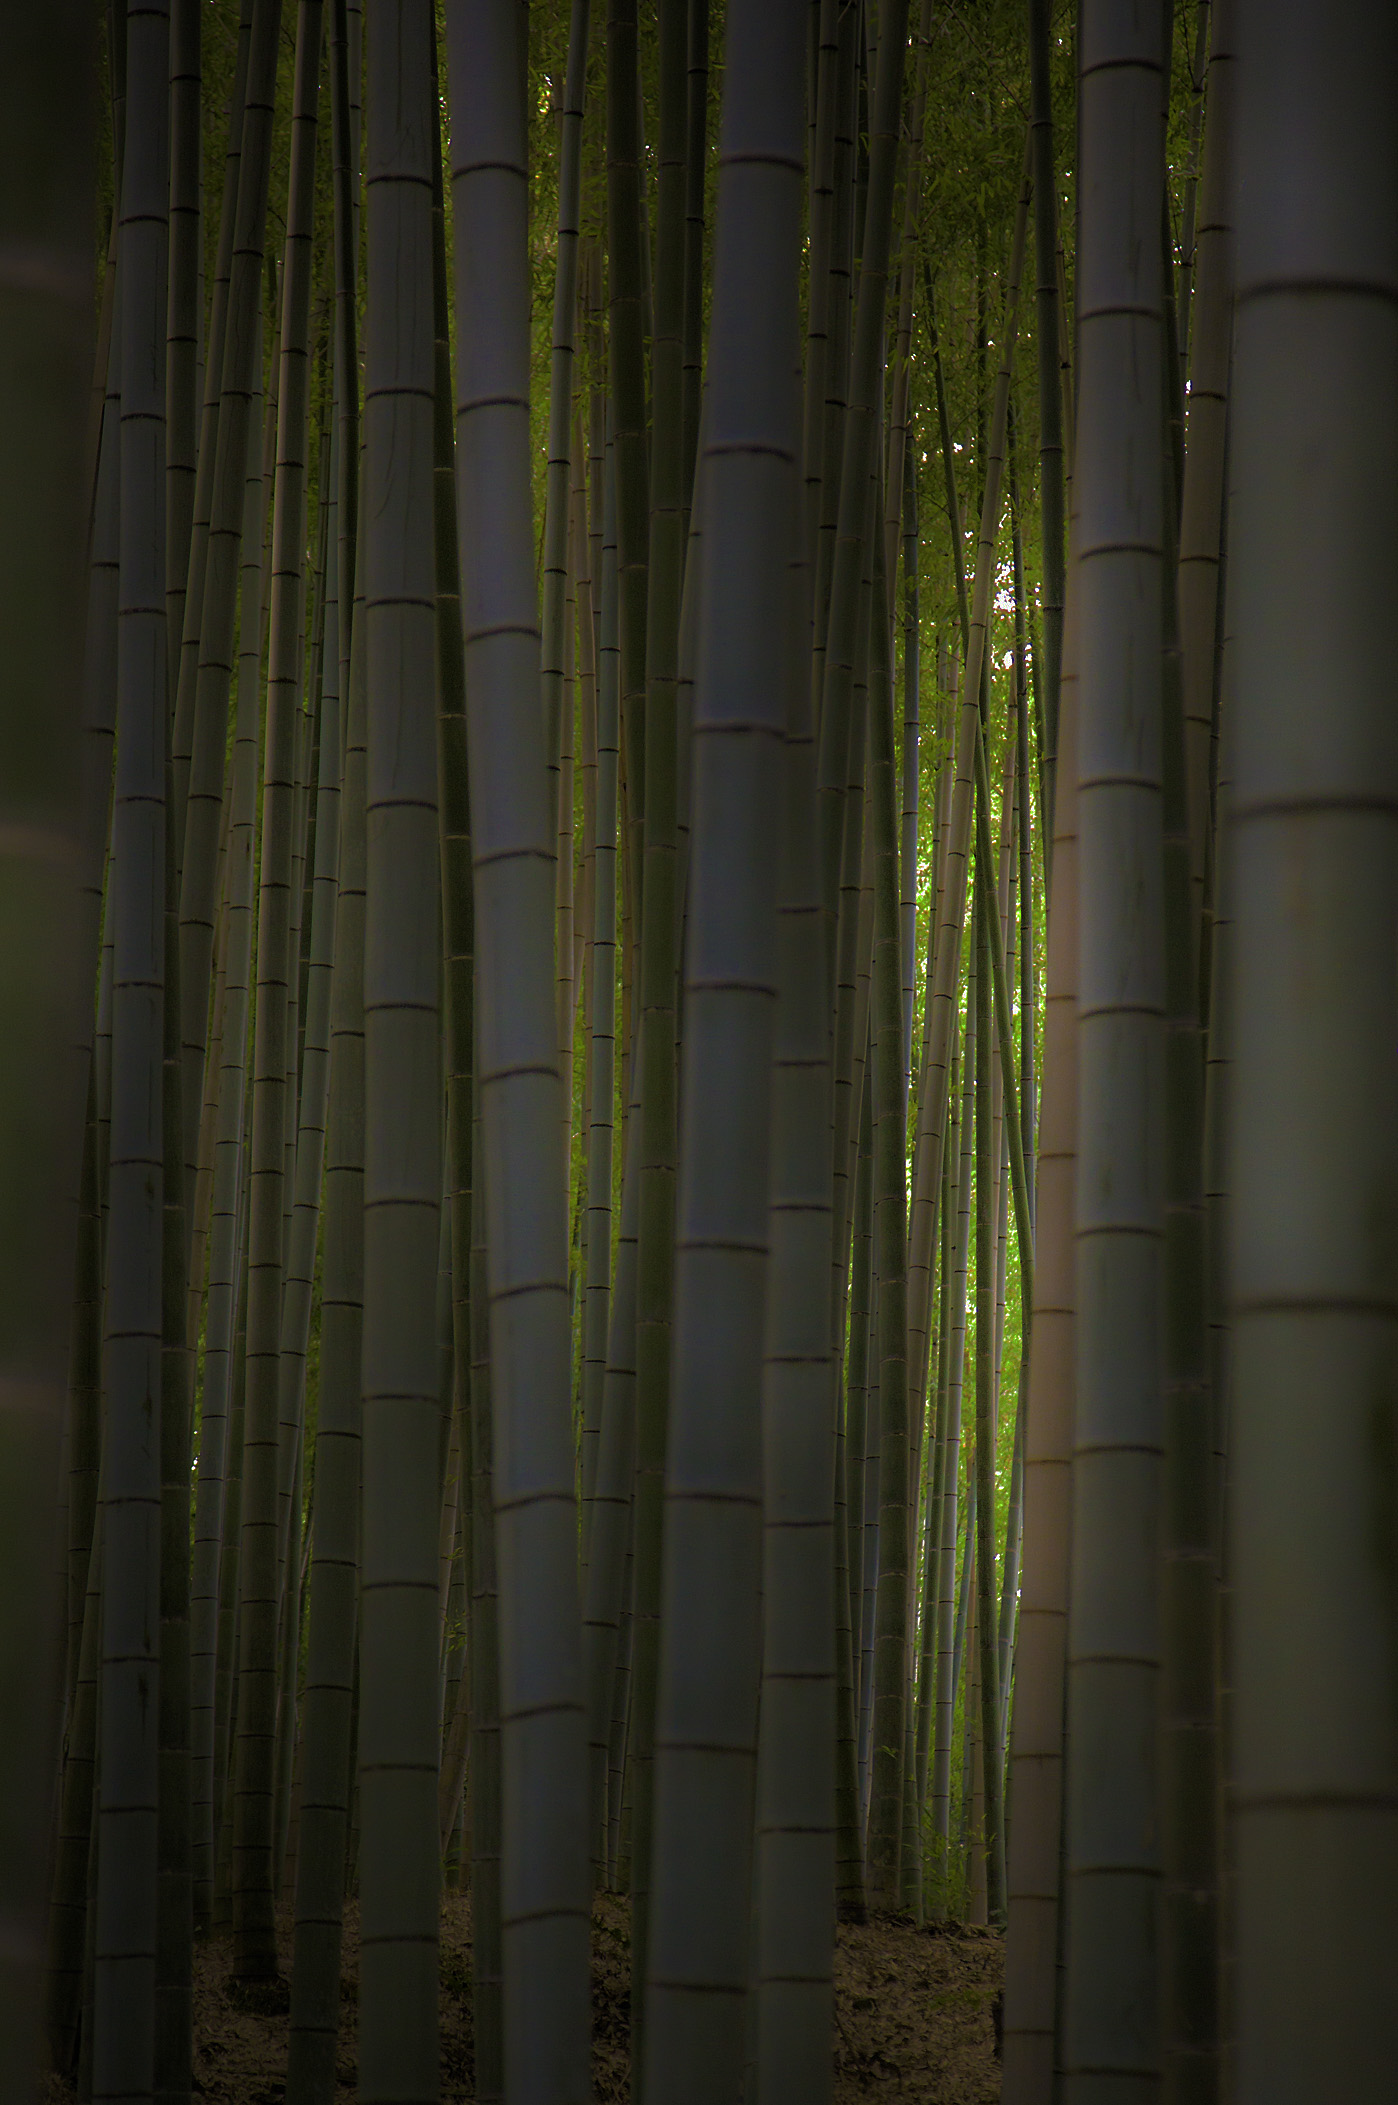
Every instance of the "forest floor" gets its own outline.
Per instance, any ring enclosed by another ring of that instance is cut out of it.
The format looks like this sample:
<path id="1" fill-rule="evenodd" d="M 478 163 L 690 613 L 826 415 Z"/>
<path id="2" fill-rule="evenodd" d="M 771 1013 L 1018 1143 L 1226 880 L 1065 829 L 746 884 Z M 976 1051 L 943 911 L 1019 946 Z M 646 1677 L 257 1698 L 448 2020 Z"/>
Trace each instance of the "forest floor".
<path id="1" fill-rule="evenodd" d="M 836 2105 L 895 2098 L 903 2105 L 990 2105 L 1001 2096 L 993 2017 L 1003 1972 L 1003 1939 L 994 1932 L 958 1924 L 919 1929 L 897 1919 L 876 1919 L 863 1926 L 840 1925 L 835 1965 L 834 2094 Z M 254 2000 L 230 1985 L 230 1939 L 216 1935 L 196 1945 L 194 1982 L 195 2094 L 215 2105 L 282 2105 L 289 2026 L 285 1991 L 260 1991 Z M 629 1908 L 618 1898 L 600 1895 L 594 1909 L 592 1985 L 594 2099 L 601 2105 L 626 2105 L 629 2016 Z M 469 2105 L 473 2092 L 470 1999 L 470 1914 L 468 1900 L 448 1894 L 440 1925 L 442 2105 Z M 357 1910 L 349 1908 L 346 1923 L 336 2105 L 354 2105 L 358 1982 Z M 290 1974 L 290 1913 L 279 1924 L 283 1968 Z M 72 2095 L 55 2083 L 48 2094 L 53 2105 Z"/>

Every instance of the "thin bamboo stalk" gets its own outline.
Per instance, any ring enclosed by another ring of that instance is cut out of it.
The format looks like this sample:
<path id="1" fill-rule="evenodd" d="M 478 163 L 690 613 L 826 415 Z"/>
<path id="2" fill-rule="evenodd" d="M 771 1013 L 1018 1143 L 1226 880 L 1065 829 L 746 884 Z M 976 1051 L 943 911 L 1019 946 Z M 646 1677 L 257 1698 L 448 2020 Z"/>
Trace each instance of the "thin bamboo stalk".
<path id="1" fill-rule="evenodd" d="M 1218 638 L 1221 618 L 1224 488 L 1233 328 L 1232 168 L 1234 151 L 1235 53 L 1234 9 L 1229 0 L 1215 0 L 1211 13 L 1207 122 L 1196 250 L 1185 463 L 1180 517 L 1178 595 L 1185 733 L 1191 893 L 1200 932 L 1200 988 L 1208 994 L 1207 919 L 1213 892 L 1211 778 L 1214 771 Z"/>
<path id="2" fill-rule="evenodd" d="M 169 673 L 173 692 L 172 757 L 178 847 L 182 859 L 184 814 L 187 802 L 194 718 L 194 706 L 216 459 L 229 293 L 246 110 L 253 0 L 241 0 L 225 141 L 224 172 L 214 270 L 209 292 L 209 309 L 200 415 L 180 647 Z"/>
<path id="3" fill-rule="evenodd" d="M 988 783 L 973 787 L 986 766 L 979 702 L 982 681 L 1006 447 L 1010 377 L 1017 332 L 1018 300 L 1026 240 L 1029 195 L 1027 180 L 1021 186 L 1012 239 L 1006 290 L 1001 363 L 996 377 L 973 590 L 965 619 L 966 659 L 955 743 L 955 762 L 935 944 L 934 981 L 924 1044 L 924 1082 L 920 1097 L 909 1253 L 909 1358 L 915 1394 L 925 1389 L 930 1312 L 932 1211 L 939 1182 L 944 1141 L 950 1042 L 967 893 L 967 876 L 973 808 L 989 812 Z M 944 452 L 950 434 L 943 426 Z"/>
<path id="4" fill-rule="evenodd" d="M 202 1103 L 219 836 L 222 820 L 230 681 L 249 418 L 257 345 L 281 8 L 281 0 L 253 0 L 231 261 L 204 579 L 192 702 L 189 773 L 179 844 L 182 1040 L 184 1047 L 186 1184 L 193 1184 L 199 1111 Z M 186 633 L 194 616 L 186 600 Z"/>
<path id="5" fill-rule="evenodd" d="M 1029 41 L 1032 107 L 1031 130 L 1035 232 L 1036 296 L 1036 347 L 1038 374 L 1039 446 L 1044 656 L 1043 676 L 1044 766 L 1048 796 L 1047 823 L 1051 825 L 1059 737 L 1059 701 L 1065 585 L 1064 394 L 1060 370 L 1060 314 L 1058 268 L 1058 191 L 1051 88 L 1052 0 L 1029 0 Z"/>
<path id="6" fill-rule="evenodd" d="M 320 0 L 299 0 L 291 175 L 282 288 L 275 493 L 271 552 L 267 713 L 264 750 L 248 1199 L 249 1239 L 239 1647 L 239 1697 L 234 1795 L 233 1894 L 236 1974 L 250 1980 L 278 1975 L 273 1909 L 275 1765 L 282 1520 L 279 1475 L 279 1356 L 282 1312 L 284 1183 L 287 1121 L 287 1038 L 296 734 L 308 412 L 310 263 L 321 22 Z M 202 923 L 185 910 L 199 895 L 201 849 L 192 831 L 187 836 L 182 912 L 181 992 L 186 970 L 201 970 Z M 193 1041 L 186 1002 L 185 1081 L 202 1083 L 203 1021 Z M 197 758 L 191 777 L 191 817 L 201 808 Z M 247 403 L 240 394 L 232 423 L 247 434 Z M 217 677 L 200 687 L 211 711 L 219 701 Z M 201 669 L 214 672 L 207 632 L 201 643 Z M 222 800 L 222 764 L 212 811 L 217 814 Z M 225 400 L 219 432 L 231 421 Z"/>
<path id="7" fill-rule="evenodd" d="M 229 1540 L 227 1482 L 231 1469 L 241 1473 L 241 1446 L 230 1452 L 229 1424 L 235 1339 L 241 1290 L 241 1231 L 246 1209 L 246 1104 L 255 853 L 261 730 L 261 560 L 265 488 L 261 465 L 263 410 L 258 359 L 257 388 L 250 411 L 250 451 L 257 460 L 256 471 L 245 478 L 243 594 L 230 797 L 230 831 L 224 873 L 226 923 L 225 1014 L 219 1049 L 219 1095 L 210 1204 L 208 1276 L 191 1593 L 191 1732 L 195 1923 L 201 1931 L 211 1920 L 216 1838 L 216 1691 L 220 1594 Z"/>
<path id="8" fill-rule="evenodd" d="M 199 425 L 198 372 L 201 326 L 202 264 L 202 10 L 197 0 L 179 0 L 172 6 L 169 63 L 170 120 L 169 275 L 166 335 L 166 595 L 169 663 L 173 686 L 179 666 L 194 506 Z"/>
<path id="9" fill-rule="evenodd" d="M 636 1418 L 632 1693 L 632 1940 L 633 2084 L 642 2097 L 647 2085 L 645 2046 L 652 2001 L 646 1986 L 655 1790 L 655 1741 L 662 1634 L 660 1627 L 670 1405 L 676 1232 L 679 918 L 677 870 L 678 758 L 677 695 L 679 628 L 684 559 L 683 368 L 687 0 L 662 0 L 658 12 L 658 183 L 651 378 L 650 500 L 645 645 L 644 750 L 638 1059 L 641 1134 L 637 1261 Z"/>
<path id="10" fill-rule="evenodd" d="M 360 638 L 351 655 L 346 707 L 330 1027 L 316 1455 L 301 1743 L 302 1760 L 287 2090 L 288 2105 L 327 2105 L 334 2093 L 355 1700 L 360 1549 L 364 1091 L 363 948 L 364 944 L 366 715 L 362 605 L 352 625 Z M 347 43 L 343 0 L 332 17 L 332 62 L 336 83 L 343 91 Z"/>
<path id="11" fill-rule="evenodd" d="M 957 1220 L 951 1291 L 950 1363 L 948 1376 L 947 1451 L 943 1471 L 942 1515 L 939 1538 L 939 1605 L 938 1666 L 932 1788 L 933 1840 L 941 1886 L 940 1901 L 945 1910 L 951 1907 L 951 1769 L 954 1715 L 961 1645 L 956 1577 L 967 1274 L 970 1242 L 976 1023 L 973 987 L 968 975 L 960 1112 L 960 1158 L 957 1179 Z M 972 1523 L 968 1514 L 967 1541 Z"/>
<path id="12" fill-rule="evenodd" d="M 990 923 L 996 915 L 993 867 L 978 851 L 975 909 L 977 1027 L 975 1073 L 976 1235 L 976 1612 L 979 1678 L 978 1687 L 988 1914 L 993 1923 L 1004 1919 L 1005 1879 L 995 1588 L 996 1530 L 995 1513 L 996 1421 L 994 1319 L 995 1296 L 994 1217 L 1000 1186 L 995 1157 L 991 1053 Z"/>
<path id="13" fill-rule="evenodd" d="M 873 1720 L 874 1742 L 869 1857 L 872 1891 L 888 1907 L 901 1903 L 902 1806 L 910 1658 L 909 1529 L 916 1488 L 910 1490 L 907 1286 L 906 1122 L 894 707 L 887 597 L 883 579 L 883 538 L 875 511 L 870 661 L 870 820 L 873 869 L 873 973 L 870 1036 L 875 1132 L 875 1216 L 880 1424 L 879 1547 Z"/>

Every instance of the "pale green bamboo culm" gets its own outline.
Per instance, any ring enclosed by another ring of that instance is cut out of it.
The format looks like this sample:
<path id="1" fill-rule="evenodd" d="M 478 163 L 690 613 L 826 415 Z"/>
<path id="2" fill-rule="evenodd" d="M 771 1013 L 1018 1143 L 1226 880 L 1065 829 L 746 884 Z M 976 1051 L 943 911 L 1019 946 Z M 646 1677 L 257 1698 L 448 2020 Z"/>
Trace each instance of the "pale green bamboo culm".
<path id="1" fill-rule="evenodd" d="M 489 1274 L 490 1378 L 499 1599 L 504 2083 L 508 2105 L 583 2105 L 589 2093 L 589 1895 L 574 1446 L 571 1418 L 567 1233 L 554 1005 L 553 876 L 556 813 L 550 809 L 542 716 L 529 454 L 529 268 L 523 25 L 514 0 L 453 0 L 447 9 L 456 289 L 458 475 L 480 1030 L 478 1046 Z M 482 519 L 493 522 L 488 549 L 479 531 Z"/>
<path id="2" fill-rule="evenodd" d="M 742 2097 L 747 2039 L 754 1803 L 762 1641 L 762 1391 L 772 1058 L 776 1003 L 778 839 L 769 817 L 777 804 L 788 699 L 800 675 L 798 582 L 800 421 L 798 285 L 803 178 L 802 11 L 796 0 L 736 0 L 728 12 L 703 492 L 705 531 L 695 712 L 672 1412 L 667 1461 L 651 1926 L 646 1961 L 645 2100 L 712 2105 Z"/>
<path id="3" fill-rule="evenodd" d="M 0 81 L 0 500 L 0 648 L 7 671 L 0 721 L 0 808 L 5 846 L 0 862 L 0 968 L 8 1019 L 0 1071 L 0 1240 L 5 1256 L 0 1342 L 0 1501 L 8 1520 L 0 1536 L 0 1683 L 6 1691 L 7 1724 L 0 1743 L 0 1906 L 7 1928 L 0 1968 L 0 2090 L 17 2100 L 35 2095 L 49 1833 L 58 1720 L 53 1663 L 60 1625 L 55 1537 L 76 1215 L 72 1209 L 82 1137 L 70 1070 L 54 1049 L 74 1042 L 91 1014 L 96 930 L 80 917 L 76 875 L 92 852 L 79 838 L 78 702 L 81 696 L 83 575 L 91 494 L 86 412 L 92 378 L 96 121 L 86 81 L 95 65 L 93 11 L 69 1 L 16 15 L 8 22 Z"/>

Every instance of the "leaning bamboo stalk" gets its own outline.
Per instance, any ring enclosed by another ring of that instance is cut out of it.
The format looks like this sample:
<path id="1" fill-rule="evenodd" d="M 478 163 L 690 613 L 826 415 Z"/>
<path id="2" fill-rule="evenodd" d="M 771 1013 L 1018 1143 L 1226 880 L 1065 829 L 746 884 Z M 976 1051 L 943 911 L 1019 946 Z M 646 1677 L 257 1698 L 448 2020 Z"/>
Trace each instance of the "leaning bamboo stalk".
<path id="1" fill-rule="evenodd" d="M 921 211 L 922 186 L 926 162 L 923 149 L 929 61 L 932 0 L 922 0 L 916 34 L 915 82 L 908 131 L 908 151 L 904 185 L 897 317 L 893 348 L 884 497 L 884 522 L 886 579 L 891 600 L 895 579 L 906 464 L 911 458 L 909 439 L 913 305 L 916 270 L 915 245 Z"/>
<path id="2" fill-rule="evenodd" d="M 254 0 L 251 26 L 217 434 L 191 724 L 189 773 L 180 858 L 180 993 L 183 1019 L 186 1179 L 192 1184 L 205 1061 L 209 980 L 226 757 L 228 707 L 250 405 L 257 348 L 281 6 L 281 0 Z M 186 633 L 195 616 L 187 600 Z"/>
<path id="3" fill-rule="evenodd" d="M 242 612 L 231 779 L 229 841 L 224 864 L 226 935 L 224 1024 L 219 1046 L 219 1094 L 210 1200 L 204 1361 L 191 1588 L 191 1721 L 195 1922 L 201 1929 L 211 1920 L 215 1860 L 216 1676 L 220 1595 L 227 1553 L 227 1481 L 234 1467 L 241 1472 L 241 1452 L 229 1454 L 229 1421 L 234 1392 L 233 1357 L 241 1287 L 241 1237 L 246 1200 L 246 1107 L 249 1011 L 261 726 L 261 552 L 265 511 L 261 445 L 263 416 L 259 362 L 250 433 L 257 469 L 245 478 Z"/>
<path id="4" fill-rule="evenodd" d="M 975 1495 L 976 1547 L 974 1581 L 979 1702 L 974 1715 L 980 1734 L 987 1914 L 991 1922 L 1003 1920 L 1005 1889 L 1004 1839 L 994 1576 L 996 1552 L 995 1487 L 996 1447 L 996 1389 L 994 1229 L 1001 1187 L 992 1087 L 990 932 L 998 917 L 994 893 L 994 868 L 982 844 L 978 844 L 974 903 L 976 958 L 975 1158 L 976 1166 L 975 1221 L 976 1273 L 975 1320 Z"/>
<path id="5" fill-rule="evenodd" d="M 955 744 L 955 766 L 945 852 L 945 873 L 935 938 L 934 978 L 923 1055 L 924 1083 L 920 1098 L 909 1250 L 909 1361 L 915 1394 L 925 1390 L 930 1311 L 932 1215 L 941 1172 L 952 1017 L 966 907 L 968 859 L 974 806 L 988 809 L 988 794 L 975 795 L 976 778 L 985 763 L 979 701 L 986 645 L 1005 460 L 1010 378 L 1017 332 L 1018 305 L 1027 231 L 1029 194 L 1027 180 L 1021 186 L 1010 251 L 1001 364 L 996 376 L 975 574 L 966 630 L 966 660 Z"/>
<path id="6" fill-rule="evenodd" d="M 499 1576 L 505 2090 L 512 2105 L 586 2093 L 588 2041 L 588 1883 L 574 1459 L 570 1401 L 565 1198 L 557 1138 L 561 1117 L 553 1022 L 552 877 L 554 814 L 548 809 L 530 501 L 527 198 L 521 21 L 511 0 L 455 0 L 448 12 L 457 315 L 462 600 L 478 942 L 480 1100 L 486 1155 L 493 1460 Z M 492 548 L 482 546 L 482 521 L 492 521 Z M 547 1820 L 547 1844 L 535 1838 L 538 1820 Z"/>
<path id="7" fill-rule="evenodd" d="M 168 669 L 173 701 L 172 762 L 178 848 L 182 860 L 184 813 L 187 802 L 197 672 L 219 421 L 228 302 L 244 134 L 253 0 L 241 0 L 232 85 L 228 110 L 221 205 L 204 354 L 203 396 L 200 413 L 179 648 Z"/>
<path id="8" fill-rule="evenodd" d="M 264 750 L 248 1196 L 249 1243 L 239 1645 L 239 1703 L 234 1794 L 234 1921 L 237 1973 L 250 1980 L 278 1973 L 273 1912 L 274 1791 L 281 1510 L 279 1487 L 279 1353 L 281 1340 L 288 1008 L 295 757 L 309 396 L 309 310 L 321 19 L 321 0 L 301 0 L 298 8 L 291 175 L 283 272 L 275 495 L 270 563 L 269 656 Z M 182 905 L 197 895 L 201 850 L 189 833 Z M 194 1058 L 186 1003 L 186 1081 L 202 1081 L 203 1017 Z M 181 949 L 181 973 L 199 970 L 199 944 Z M 240 395 L 238 422 L 246 438 L 246 402 Z M 200 927 L 182 910 L 182 929 Z"/>
<path id="9" fill-rule="evenodd" d="M 344 732 L 325 1152 L 320 1359 L 317 1406 L 316 1498 L 312 1532 L 302 1732 L 302 1773 L 287 2090 L 289 2105 L 325 2105 L 333 2094 L 356 1673 L 360 1487 L 364 1104 L 363 1015 L 365 736 L 362 611 L 358 603 L 359 379 L 357 349 L 359 150 L 356 104 L 360 66 L 358 9 L 332 0 L 330 30 L 335 278 L 336 561 L 339 676 Z"/>
<path id="10" fill-rule="evenodd" d="M 566 1175 L 571 1171 L 572 1070 L 562 1055 L 572 1045 L 572 769 L 561 764 L 565 738 L 571 759 L 572 739 L 566 720 L 571 689 L 566 674 L 568 620 L 569 534 L 574 355 L 577 300 L 581 159 L 590 0 L 571 0 L 567 55 L 559 129 L 557 212 L 543 540 L 541 632 L 541 684 L 560 845 L 566 822 L 570 850 L 566 868 L 561 853 L 557 867 L 557 1036 L 560 1070 L 564 1080 L 562 1142 Z"/>
<path id="11" fill-rule="evenodd" d="M 852 700 L 861 624 L 863 574 L 872 521 L 877 514 L 872 466 L 878 459 L 878 434 L 882 416 L 882 373 L 889 264 L 907 34 L 908 0 L 890 0 L 888 19 L 881 23 L 881 58 L 872 104 L 868 193 L 849 389 L 839 476 L 838 517 L 830 575 L 829 607 L 820 719 L 820 778 L 823 875 L 829 924 L 827 950 L 833 965 L 836 893 L 840 863 L 842 793 L 851 741 Z M 817 606 L 826 604 L 817 584 Z"/>
<path id="12" fill-rule="evenodd" d="M 301 1840 L 297 1860 L 287 2095 L 289 2105 L 330 2105 L 335 2083 L 357 1640 L 360 1547 L 364 1089 L 363 992 L 365 849 L 365 694 L 361 605 L 346 698 L 325 1152 L 320 1359 L 317 1404 L 316 1491 L 312 1531 L 302 1732 Z M 342 3 L 333 17 L 332 66 L 343 93 L 346 44 Z"/>

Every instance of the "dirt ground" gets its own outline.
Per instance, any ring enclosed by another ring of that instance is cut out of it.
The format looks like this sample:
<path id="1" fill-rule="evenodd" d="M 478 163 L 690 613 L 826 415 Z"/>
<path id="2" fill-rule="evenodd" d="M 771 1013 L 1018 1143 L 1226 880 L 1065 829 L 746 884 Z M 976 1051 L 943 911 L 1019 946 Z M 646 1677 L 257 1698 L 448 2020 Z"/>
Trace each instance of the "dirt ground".
<path id="1" fill-rule="evenodd" d="M 1001 2095 L 992 2014 L 1003 1972 L 1003 1939 L 990 1932 L 955 1924 L 932 1931 L 889 1919 L 839 1929 L 835 1971 L 834 2090 L 836 2105 L 895 2098 L 903 2105 L 989 2105 Z M 214 2105 L 282 2105 L 289 2023 L 285 1987 L 258 1991 L 254 2007 L 229 1984 L 229 1940 L 217 1936 L 195 1947 L 195 2095 Z M 602 2105 L 628 2105 L 629 1912 L 625 1901 L 603 1895 L 594 1909 L 593 1956 L 594 2098 Z M 443 1908 L 441 1938 L 441 2072 L 443 2105 L 468 2105 L 473 2098 L 470 1999 L 470 1915 L 467 1901 L 448 1895 Z M 352 1908 L 347 1915 L 336 2105 L 353 2105 L 356 2068 L 358 1972 L 357 1921 Z M 290 1918 L 280 1925 L 283 1968 L 290 1972 Z M 51 2100 L 67 2095 L 54 2084 Z"/>

